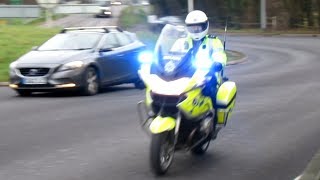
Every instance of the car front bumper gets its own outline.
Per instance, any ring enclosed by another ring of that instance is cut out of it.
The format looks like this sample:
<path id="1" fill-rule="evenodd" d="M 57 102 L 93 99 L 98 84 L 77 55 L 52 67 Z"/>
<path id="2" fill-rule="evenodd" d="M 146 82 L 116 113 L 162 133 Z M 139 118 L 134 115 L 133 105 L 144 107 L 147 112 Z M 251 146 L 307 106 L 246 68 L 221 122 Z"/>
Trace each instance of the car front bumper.
<path id="1" fill-rule="evenodd" d="M 79 68 L 81 69 L 70 70 L 52 73 L 50 73 L 44 76 L 25 76 L 20 73 L 19 74 L 19 70 L 15 70 L 15 73 L 11 72 L 10 75 L 10 81 L 9 86 L 13 89 L 18 89 L 16 90 L 22 89 L 36 91 L 50 91 L 62 89 L 78 89 L 84 86 L 85 83 L 83 75 L 84 68 Z"/>

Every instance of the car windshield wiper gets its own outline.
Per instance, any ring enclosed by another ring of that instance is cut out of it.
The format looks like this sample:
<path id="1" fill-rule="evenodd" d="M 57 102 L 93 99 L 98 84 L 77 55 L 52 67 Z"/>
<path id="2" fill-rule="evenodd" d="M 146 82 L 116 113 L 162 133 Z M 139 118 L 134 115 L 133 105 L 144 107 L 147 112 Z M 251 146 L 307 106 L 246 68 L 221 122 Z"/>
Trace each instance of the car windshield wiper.
<path id="1" fill-rule="evenodd" d="M 80 48 L 76 49 L 69 49 L 72 50 L 84 50 L 93 49 L 91 48 Z"/>

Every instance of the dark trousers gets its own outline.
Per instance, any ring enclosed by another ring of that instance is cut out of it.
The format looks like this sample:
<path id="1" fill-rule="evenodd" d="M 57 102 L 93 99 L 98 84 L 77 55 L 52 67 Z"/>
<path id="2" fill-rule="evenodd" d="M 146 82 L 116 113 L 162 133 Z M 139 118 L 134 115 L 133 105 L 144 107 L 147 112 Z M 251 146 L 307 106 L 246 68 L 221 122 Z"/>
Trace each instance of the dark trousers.
<path id="1" fill-rule="evenodd" d="M 211 98 L 214 108 L 216 105 L 216 97 L 218 89 L 218 83 L 215 77 L 215 75 L 206 85 L 204 89 L 203 90 L 203 95 L 208 96 Z"/>

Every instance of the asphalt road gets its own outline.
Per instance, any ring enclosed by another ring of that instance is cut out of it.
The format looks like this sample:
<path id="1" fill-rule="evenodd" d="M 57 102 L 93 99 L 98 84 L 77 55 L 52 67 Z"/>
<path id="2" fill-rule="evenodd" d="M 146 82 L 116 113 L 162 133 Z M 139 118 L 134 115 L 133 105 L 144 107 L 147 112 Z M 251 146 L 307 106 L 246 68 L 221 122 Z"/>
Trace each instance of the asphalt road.
<path id="1" fill-rule="evenodd" d="M 318 82 L 320 65 L 319 56 L 320 38 L 245 37 L 230 37 L 227 47 L 244 52 L 249 56 L 246 63 L 230 66 L 226 70 L 228 77 L 238 83 L 238 92 L 236 108 L 232 117 L 225 129 L 221 131 L 216 141 L 210 145 L 208 154 L 202 157 L 193 157 L 189 154 L 178 153 L 170 170 L 164 179 L 190 180 L 195 179 L 240 180 L 291 180 L 300 174 L 320 147 L 320 125 L 319 116 L 320 99 L 319 92 L 320 86 Z M 149 180 L 154 178 L 149 169 L 149 138 L 139 129 L 136 109 L 136 103 L 143 98 L 143 91 L 133 89 L 131 85 L 108 88 L 104 93 L 91 97 L 83 97 L 59 94 L 51 94 L 37 95 L 27 98 L 17 97 L 14 92 L 7 88 L 0 88 L 0 179 L 9 180 L 119 180 L 125 179 L 136 180 Z"/>

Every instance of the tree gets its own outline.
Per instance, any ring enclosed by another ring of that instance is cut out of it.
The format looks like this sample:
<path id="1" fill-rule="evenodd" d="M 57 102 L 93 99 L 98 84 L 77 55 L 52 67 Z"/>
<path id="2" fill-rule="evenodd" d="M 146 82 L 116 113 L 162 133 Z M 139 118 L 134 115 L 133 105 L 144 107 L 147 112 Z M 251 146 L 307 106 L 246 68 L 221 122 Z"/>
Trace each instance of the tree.
<path id="1" fill-rule="evenodd" d="M 285 7 L 289 14 L 289 26 L 293 28 L 295 28 L 299 27 L 299 24 L 302 24 L 303 20 L 303 15 L 302 8 L 303 4 L 301 0 L 283 0 L 284 6 Z"/>
<path id="2" fill-rule="evenodd" d="M 317 11 L 318 21 L 318 27 L 320 31 L 320 0 L 316 0 Z"/>
<path id="3" fill-rule="evenodd" d="M 203 10 L 208 16 L 210 21 L 211 27 L 221 28 L 225 26 L 225 21 L 228 17 L 229 27 L 238 28 L 244 28 L 254 27 L 258 27 L 260 20 L 260 0 L 194 0 L 194 8 L 196 9 Z M 267 14 L 268 18 L 277 17 L 277 27 L 282 29 L 304 27 L 306 25 L 309 27 L 314 27 L 317 23 L 320 27 L 320 0 L 267 0 Z M 187 14 L 187 4 L 188 0 L 150 0 L 153 5 L 158 9 L 157 14 L 161 16 L 172 15 L 177 15 L 183 17 Z M 317 15 L 317 21 L 315 13 Z"/>
<path id="4" fill-rule="evenodd" d="M 187 6 L 186 0 L 179 0 L 175 1 L 169 0 L 152 0 L 149 2 L 153 5 L 154 5 L 156 13 L 159 17 L 160 16 L 179 15 L 177 16 L 181 15 L 182 12 L 183 14 L 183 10 L 187 8 L 184 7 Z"/>
<path id="5" fill-rule="evenodd" d="M 260 5 L 259 1 L 253 0 L 242 0 L 241 11 L 241 18 L 243 23 L 243 27 L 257 27 L 260 25 L 256 24 L 259 22 L 258 18 L 259 16 L 260 8 L 256 8 L 259 7 L 260 7 Z"/>
<path id="6" fill-rule="evenodd" d="M 304 14 L 307 19 L 308 25 L 309 27 L 313 27 L 314 25 L 313 9 L 312 6 L 312 0 L 304 0 L 303 3 L 303 5 L 302 10 Z"/>

